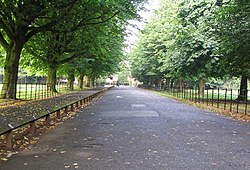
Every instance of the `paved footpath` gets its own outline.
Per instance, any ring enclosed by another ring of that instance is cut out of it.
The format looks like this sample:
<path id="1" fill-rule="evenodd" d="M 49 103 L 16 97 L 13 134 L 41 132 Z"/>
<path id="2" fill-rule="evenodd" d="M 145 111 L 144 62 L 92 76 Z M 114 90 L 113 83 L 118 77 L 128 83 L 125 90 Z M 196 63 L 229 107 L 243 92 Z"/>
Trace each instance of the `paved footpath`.
<path id="1" fill-rule="evenodd" d="M 241 122 L 200 109 L 138 89 L 129 87 L 117 87 L 106 93 L 103 98 L 92 105 L 79 111 L 77 116 L 73 119 L 67 121 L 52 131 L 42 137 L 35 146 L 14 156 L 0 167 L 1 170 L 59 170 L 70 169 L 93 170 L 178 170 L 186 169 L 191 170 L 250 170 L 250 125 L 246 123 Z"/>
<path id="2" fill-rule="evenodd" d="M 56 97 L 47 98 L 43 100 L 37 100 L 29 101 L 24 104 L 15 105 L 7 107 L 0 108 L 0 133 L 10 129 L 10 125 L 14 127 L 16 127 L 24 123 L 34 119 L 34 117 L 38 117 L 40 115 L 46 114 L 71 103 L 77 101 L 93 94 L 104 89 L 104 87 L 100 87 L 98 88 L 80 91 L 78 91 L 64 95 L 54 96 Z"/>

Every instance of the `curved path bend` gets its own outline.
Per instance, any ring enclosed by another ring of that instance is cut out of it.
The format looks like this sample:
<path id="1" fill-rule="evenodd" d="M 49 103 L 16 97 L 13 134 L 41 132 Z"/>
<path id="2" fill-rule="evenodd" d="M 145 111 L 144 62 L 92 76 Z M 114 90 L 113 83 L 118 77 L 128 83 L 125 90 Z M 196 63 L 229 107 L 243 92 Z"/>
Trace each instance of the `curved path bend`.
<path id="1" fill-rule="evenodd" d="M 193 170 L 250 170 L 250 126 L 249 124 L 238 121 L 210 112 L 150 93 L 140 89 L 128 87 L 117 87 L 106 93 L 103 98 L 92 105 L 79 111 L 77 115 L 74 119 L 69 120 L 47 134 L 43 136 L 35 146 L 14 156 L 0 167 L 1 170 L 57 170 L 70 169 L 93 170 L 178 170 L 186 169 Z"/>

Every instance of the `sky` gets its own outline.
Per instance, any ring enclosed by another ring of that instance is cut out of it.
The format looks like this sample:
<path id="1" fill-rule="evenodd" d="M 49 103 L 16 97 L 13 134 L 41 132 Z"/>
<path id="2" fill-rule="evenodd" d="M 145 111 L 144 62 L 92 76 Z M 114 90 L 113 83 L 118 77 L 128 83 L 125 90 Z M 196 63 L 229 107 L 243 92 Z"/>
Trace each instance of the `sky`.
<path id="1" fill-rule="evenodd" d="M 139 11 L 139 15 L 143 18 L 141 22 L 133 20 L 129 21 L 130 24 L 136 25 L 137 29 L 131 26 L 128 26 L 126 31 L 128 35 L 126 38 L 126 43 L 128 46 L 129 47 L 124 50 L 127 52 L 129 52 L 133 47 L 138 39 L 139 37 L 139 30 L 142 30 L 145 24 L 150 18 L 155 10 L 157 10 L 157 9 L 159 5 L 159 1 L 161 0 L 149 0 L 149 2 L 145 5 L 145 9 L 146 7 L 147 11 Z"/>

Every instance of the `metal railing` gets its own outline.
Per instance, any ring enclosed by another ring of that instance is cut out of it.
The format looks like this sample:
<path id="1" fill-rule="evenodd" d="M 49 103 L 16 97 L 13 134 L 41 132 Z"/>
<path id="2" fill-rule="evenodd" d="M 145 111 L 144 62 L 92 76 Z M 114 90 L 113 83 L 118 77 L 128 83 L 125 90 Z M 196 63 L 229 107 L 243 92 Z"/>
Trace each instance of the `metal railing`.
<path id="1" fill-rule="evenodd" d="M 95 93 L 73 102 L 69 103 L 66 105 L 62 106 L 59 108 L 49 112 L 42 114 L 39 116 L 35 117 L 31 117 L 31 119 L 20 124 L 18 124 L 14 126 L 10 125 L 6 125 L 7 128 L 1 131 L 0 132 L 0 136 L 2 137 L 4 136 L 3 140 L 1 143 L 2 147 L 5 147 L 11 149 L 13 148 L 13 144 L 14 136 L 13 132 L 16 130 L 25 126 L 29 126 L 26 128 L 28 128 L 31 135 L 35 135 L 36 131 L 36 122 L 41 120 L 44 119 L 44 121 L 43 125 L 46 126 L 50 126 L 50 122 L 52 117 L 55 117 L 56 119 L 60 119 L 66 114 L 70 111 L 74 111 L 76 109 L 81 107 L 82 106 L 86 106 L 90 104 L 90 102 L 98 98 L 103 95 L 105 91 L 106 91 L 113 87 L 108 87 L 110 88 L 105 88 Z M 52 106 L 51 106 L 52 108 L 54 107 Z"/>
<path id="2" fill-rule="evenodd" d="M 47 83 L 17 83 L 15 93 L 16 91 L 16 98 L 22 100 L 30 100 L 43 99 L 59 95 L 60 94 L 64 94 L 70 91 L 69 88 L 66 83 L 58 83 L 56 84 L 56 88 L 57 92 L 55 92 L 51 91 Z M 0 83 L 0 91 L 2 91 L 3 85 L 3 83 Z M 3 102 L 7 100 L 2 100 L 0 103 L 5 103 Z"/>
<path id="3" fill-rule="evenodd" d="M 219 88 L 213 89 L 205 89 L 204 92 L 200 92 L 198 88 L 186 88 L 182 87 L 184 88 L 170 88 L 163 91 L 170 95 L 171 95 L 178 98 L 191 101 L 193 102 L 205 104 L 205 105 L 223 109 L 228 111 L 231 112 L 241 113 L 246 115 L 250 115 L 250 97 L 249 90 L 243 90 L 241 93 L 240 90 L 227 89 L 227 88 L 223 89 Z"/>

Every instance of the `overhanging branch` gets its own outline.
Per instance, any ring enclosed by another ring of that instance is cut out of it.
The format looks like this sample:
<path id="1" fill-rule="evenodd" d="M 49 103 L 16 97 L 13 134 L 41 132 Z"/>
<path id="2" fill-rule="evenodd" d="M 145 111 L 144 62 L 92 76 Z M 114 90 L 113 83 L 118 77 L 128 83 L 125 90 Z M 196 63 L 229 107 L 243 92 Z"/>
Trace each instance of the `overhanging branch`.
<path id="1" fill-rule="evenodd" d="M 9 47 L 9 45 L 5 39 L 4 38 L 1 32 L 0 34 L 0 43 L 5 50 L 7 51 Z"/>
<path id="2" fill-rule="evenodd" d="M 101 24 L 107 22 L 113 18 L 117 15 L 118 15 L 120 11 L 115 12 L 112 16 L 111 16 L 108 18 L 107 18 L 104 20 L 96 22 L 93 22 L 85 23 L 85 25 L 92 25 Z"/>
<path id="3" fill-rule="evenodd" d="M 11 31 L 6 25 L 3 21 L 4 20 L 0 19 L 0 28 L 4 29 L 3 30 L 10 39 L 14 39 L 13 33 Z"/>
<path id="4" fill-rule="evenodd" d="M 70 57 L 60 61 L 60 62 L 58 63 L 63 64 L 67 62 L 69 62 L 76 58 L 80 57 L 84 55 L 84 58 L 93 58 L 96 56 L 92 54 L 87 51 L 82 51 L 77 53 L 76 53 L 71 56 Z"/>
<path id="5" fill-rule="evenodd" d="M 28 29 L 32 30 L 26 34 L 25 38 L 25 42 L 27 42 L 31 37 L 40 32 L 49 31 L 53 29 L 51 28 L 57 24 L 57 21 L 55 20 L 52 21 L 42 26 L 38 27 L 31 27 Z"/>

